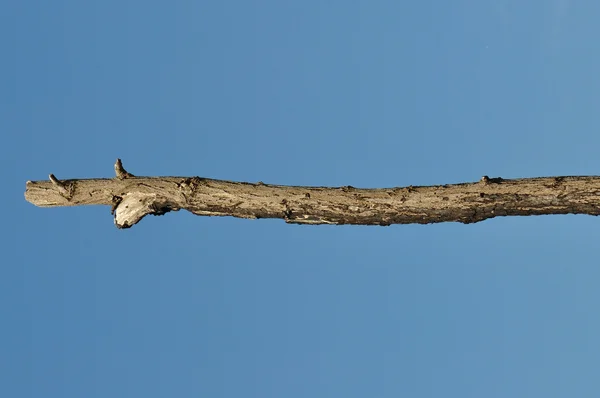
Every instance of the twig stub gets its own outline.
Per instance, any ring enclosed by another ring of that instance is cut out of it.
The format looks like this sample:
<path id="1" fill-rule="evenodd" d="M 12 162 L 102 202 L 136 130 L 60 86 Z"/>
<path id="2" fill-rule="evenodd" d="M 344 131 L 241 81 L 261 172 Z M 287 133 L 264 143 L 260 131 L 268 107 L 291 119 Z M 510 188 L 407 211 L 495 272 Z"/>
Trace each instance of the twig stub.
<path id="1" fill-rule="evenodd" d="M 116 162 L 114 166 L 116 177 L 117 178 L 122 180 L 123 179 L 131 177 L 134 177 L 134 175 L 126 171 L 123 166 L 120 158 L 117 158 Z"/>
<path id="2" fill-rule="evenodd" d="M 72 196 L 72 191 L 71 186 L 59 180 L 51 173 L 50 175 L 49 173 L 49 178 L 55 188 L 57 189 L 61 196 L 62 196 L 68 200 L 70 200 Z"/>

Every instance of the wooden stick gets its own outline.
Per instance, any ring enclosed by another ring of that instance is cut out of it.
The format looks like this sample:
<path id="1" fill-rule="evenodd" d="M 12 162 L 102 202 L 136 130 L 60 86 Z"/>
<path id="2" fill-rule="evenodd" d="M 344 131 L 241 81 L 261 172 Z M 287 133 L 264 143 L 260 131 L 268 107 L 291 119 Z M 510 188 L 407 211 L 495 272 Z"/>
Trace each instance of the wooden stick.
<path id="1" fill-rule="evenodd" d="M 358 225 L 423 224 L 445 222 L 473 223 L 499 216 L 519 216 L 557 214 L 600 215 L 600 176 L 576 176 L 512 179 L 482 177 L 479 182 L 435 186 L 416 186 L 374 189 L 361 189 L 350 186 L 338 187 L 314 187 L 288 186 L 226 181 L 197 177 L 135 177 L 124 168 L 118 158 L 115 165 L 116 177 L 111 179 L 87 179 L 59 180 L 51 173 L 49 181 L 27 181 L 25 196 L 26 200 L 41 207 L 92 205 L 111 205 L 115 224 L 119 229 L 133 226 L 148 214 L 159 215 L 184 209 L 201 216 L 231 216 L 243 218 L 280 218 L 288 223 L 305 224 L 351 224 Z"/>

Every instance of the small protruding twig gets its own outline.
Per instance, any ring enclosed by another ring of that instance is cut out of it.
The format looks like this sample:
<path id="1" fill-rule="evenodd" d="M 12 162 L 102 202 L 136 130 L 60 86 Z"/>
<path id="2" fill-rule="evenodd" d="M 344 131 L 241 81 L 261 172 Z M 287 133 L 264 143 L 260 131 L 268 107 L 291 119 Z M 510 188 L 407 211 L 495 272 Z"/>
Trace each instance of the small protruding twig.
<path id="1" fill-rule="evenodd" d="M 115 171 L 117 180 L 118 179 L 123 179 L 131 177 L 134 177 L 134 175 L 126 171 L 123 166 L 122 163 L 121 159 L 118 158 L 114 166 Z"/>
<path id="2" fill-rule="evenodd" d="M 70 192 L 66 184 L 57 179 L 53 174 L 49 174 L 49 179 L 50 179 L 52 183 L 63 197 L 68 198 L 66 199 L 70 198 Z"/>

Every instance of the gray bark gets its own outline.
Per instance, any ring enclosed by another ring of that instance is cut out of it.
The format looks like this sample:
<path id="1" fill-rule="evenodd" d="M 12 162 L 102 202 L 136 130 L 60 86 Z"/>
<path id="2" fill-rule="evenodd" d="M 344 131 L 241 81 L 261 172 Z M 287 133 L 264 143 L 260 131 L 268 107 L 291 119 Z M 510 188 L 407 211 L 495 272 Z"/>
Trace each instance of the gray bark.
<path id="1" fill-rule="evenodd" d="M 418 186 L 372 189 L 362 189 L 351 187 L 309 187 L 272 185 L 261 183 L 234 182 L 197 177 L 136 177 L 125 170 L 118 159 L 115 167 L 116 177 L 111 179 L 87 179 L 59 180 L 51 173 L 49 181 L 27 181 L 25 196 L 26 200 L 40 207 L 91 205 L 111 205 L 115 224 L 119 229 L 133 226 L 148 214 L 159 215 L 184 209 L 201 216 L 231 216 L 243 218 L 280 218 L 288 223 L 305 224 L 337 224 L 378 225 L 451 222 L 472 223 L 499 216 L 520 216 L 554 214 L 600 214 L 600 177 L 575 176 L 514 179 L 491 178 L 484 176 L 479 182 L 431 186 Z"/>

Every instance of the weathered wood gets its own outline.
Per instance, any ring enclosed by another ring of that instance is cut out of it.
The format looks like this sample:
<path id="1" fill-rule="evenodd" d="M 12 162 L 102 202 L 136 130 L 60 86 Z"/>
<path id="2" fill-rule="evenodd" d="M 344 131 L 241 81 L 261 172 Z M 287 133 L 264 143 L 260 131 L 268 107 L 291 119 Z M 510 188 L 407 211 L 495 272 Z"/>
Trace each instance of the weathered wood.
<path id="1" fill-rule="evenodd" d="M 306 224 L 337 224 L 378 225 L 451 222 L 472 223 L 499 216 L 520 216 L 554 214 L 600 214 L 600 176 L 574 176 L 515 179 L 509 180 L 484 176 L 479 182 L 433 186 L 417 186 L 375 189 L 360 189 L 349 186 L 333 188 L 271 185 L 260 183 L 235 182 L 197 177 L 136 177 L 125 171 L 119 159 L 115 165 L 117 177 L 110 179 L 91 179 L 59 180 L 51 174 L 49 181 L 27 181 L 25 196 L 26 200 L 40 207 L 91 205 L 111 205 L 116 227 L 130 228 L 148 214 L 159 215 L 183 209 L 202 216 L 231 216 L 245 218 L 280 218 L 289 223 Z"/>

